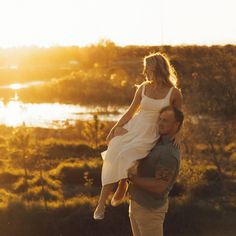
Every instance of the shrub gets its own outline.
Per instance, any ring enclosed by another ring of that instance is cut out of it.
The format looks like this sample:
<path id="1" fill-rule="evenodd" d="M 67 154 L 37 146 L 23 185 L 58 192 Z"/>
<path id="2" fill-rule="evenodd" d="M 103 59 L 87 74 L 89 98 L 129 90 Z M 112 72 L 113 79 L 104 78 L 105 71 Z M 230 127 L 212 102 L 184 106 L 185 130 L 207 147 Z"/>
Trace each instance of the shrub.
<path id="1" fill-rule="evenodd" d="M 20 174 L 16 172 L 14 173 L 15 172 L 11 172 L 8 170 L 4 172 L 1 172 L 0 175 L 0 186 L 4 186 L 14 184 L 21 176 Z"/>
<path id="2" fill-rule="evenodd" d="M 186 191 L 186 187 L 184 186 L 185 185 L 179 182 L 176 182 L 171 190 L 169 194 L 170 197 L 182 196 Z"/>
<path id="3" fill-rule="evenodd" d="M 56 180 L 54 180 L 49 177 L 44 175 L 42 179 L 41 181 L 41 179 L 39 175 L 36 176 L 29 182 L 30 186 L 41 186 L 42 184 L 43 182 L 44 186 L 50 187 L 48 188 L 55 190 L 56 190 L 60 188 L 60 182 Z M 42 183 L 40 182 L 42 181 Z"/>
<path id="4" fill-rule="evenodd" d="M 219 182 L 202 182 L 200 183 L 192 189 L 191 194 L 195 199 L 200 199 L 198 198 L 205 199 L 206 199 L 214 197 L 218 197 L 225 193 L 222 192 L 222 184 Z"/>
<path id="5" fill-rule="evenodd" d="M 191 191 L 191 195 L 196 198 L 207 198 L 220 196 L 225 193 L 223 193 L 223 182 L 222 182 L 218 172 L 216 169 L 210 168 L 211 169 L 206 169 L 203 173 L 200 180 L 198 184 L 193 187 Z"/>
<path id="6" fill-rule="evenodd" d="M 53 201 L 62 200 L 63 198 L 62 194 L 58 191 L 55 191 L 50 189 L 46 187 L 44 189 L 44 193 L 42 192 L 42 188 L 40 187 L 32 187 L 34 188 L 30 188 L 26 193 L 22 194 L 22 199 L 25 200 L 34 201 L 38 201 L 44 198 L 45 197 L 47 201 Z"/>
<path id="7" fill-rule="evenodd" d="M 19 179 L 18 182 L 16 182 L 13 186 L 13 192 L 16 193 L 22 193 L 26 191 L 28 187 L 28 185 L 26 183 L 24 178 L 23 177 Z"/>
<path id="8" fill-rule="evenodd" d="M 97 153 L 94 149 L 89 146 L 85 144 L 78 144 L 80 145 L 61 143 L 58 143 L 54 144 L 50 144 L 47 148 L 47 155 L 51 158 L 59 158 L 71 157 L 91 156 L 95 156 Z"/>
<path id="9" fill-rule="evenodd" d="M 89 161 L 88 163 L 82 162 L 68 163 L 64 162 L 64 163 L 59 164 L 57 168 L 55 169 L 53 175 L 57 178 L 64 184 L 84 185 L 87 181 L 92 179 L 93 183 L 93 184 L 97 185 L 100 184 L 100 167 L 99 169 L 97 165 L 89 165 Z"/>
<path id="10" fill-rule="evenodd" d="M 214 181 L 219 182 L 221 180 L 220 177 L 219 172 L 215 169 L 209 169 L 205 170 L 203 174 L 202 179 L 208 182 L 210 181 Z"/>

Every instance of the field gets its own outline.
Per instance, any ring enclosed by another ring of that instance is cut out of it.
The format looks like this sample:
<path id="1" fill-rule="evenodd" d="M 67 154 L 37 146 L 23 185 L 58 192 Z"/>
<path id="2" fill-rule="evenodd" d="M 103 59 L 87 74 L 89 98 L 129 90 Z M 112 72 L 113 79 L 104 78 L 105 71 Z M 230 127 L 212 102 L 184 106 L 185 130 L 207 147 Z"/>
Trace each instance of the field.
<path id="1" fill-rule="evenodd" d="M 235 46 L 229 45 L 225 46 L 201 47 L 194 46 L 184 47 L 130 47 L 120 48 L 107 41 L 107 45 L 87 48 L 15 49 L 17 57 L 13 57 L 9 50 L 1 50 L 0 57 L 5 58 L 7 64 L 18 64 L 16 71 L 2 65 L 0 72 L 2 86 L 11 83 L 28 83 L 33 77 L 35 81 L 42 80 L 44 84 L 17 90 L 21 101 L 38 103 L 49 102 L 102 106 L 113 105 L 117 107 L 130 104 L 135 89 L 134 84 L 142 82 L 143 78 L 140 74 L 142 65 L 142 57 L 151 51 L 160 50 L 169 54 L 178 74 L 179 82 L 184 98 L 185 123 L 182 131 L 183 139 L 181 147 L 181 171 L 176 183 L 170 194 L 170 204 L 164 227 L 166 236 L 234 236 L 236 231 L 236 158 L 235 113 L 236 69 Z M 100 154 L 106 147 L 105 138 L 114 122 L 101 120 L 98 112 L 92 120 L 84 121 L 78 120 L 75 125 L 68 124 L 61 129 L 21 126 L 15 127 L 0 125 L 0 236 L 66 236 L 85 235 L 125 236 L 131 235 L 128 213 L 128 196 L 121 206 L 114 208 L 108 205 L 105 220 L 100 222 L 93 221 L 92 214 L 97 202 L 101 184 L 100 180 L 102 161 Z M 14 94 L 12 90 L 1 87 L 0 91 L 2 99 L 7 101 Z"/>

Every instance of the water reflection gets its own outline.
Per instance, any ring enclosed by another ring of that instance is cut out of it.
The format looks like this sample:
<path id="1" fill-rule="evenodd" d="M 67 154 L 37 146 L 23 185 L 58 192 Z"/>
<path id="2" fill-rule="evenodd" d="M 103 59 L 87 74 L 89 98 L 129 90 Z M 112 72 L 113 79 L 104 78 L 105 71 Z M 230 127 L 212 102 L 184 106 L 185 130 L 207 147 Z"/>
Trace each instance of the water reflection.
<path id="1" fill-rule="evenodd" d="M 105 108 L 97 106 L 95 107 L 90 107 L 75 105 L 55 103 L 25 103 L 21 102 L 17 93 L 18 90 L 27 87 L 37 85 L 44 83 L 43 81 L 33 81 L 22 84 L 18 83 L 0 86 L 0 88 L 9 88 L 15 91 L 14 97 L 12 97 L 10 101 L 4 103 L 4 99 L 0 100 L 0 124 L 15 127 L 19 126 L 23 124 L 29 127 L 59 128 L 64 128 L 69 125 L 74 125 L 77 120 L 88 120 L 93 119 L 93 114 L 98 112 L 100 120 L 111 120 L 115 121 L 119 119 L 122 113 L 125 111 L 126 107 L 107 107 Z"/>
<path id="2" fill-rule="evenodd" d="M 67 125 L 74 125 L 77 120 L 88 120 L 93 119 L 93 114 L 99 111 L 99 119 L 104 120 L 110 120 L 117 121 L 126 108 L 124 107 L 119 108 L 111 107 L 106 108 L 98 107 L 89 107 L 76 105 L 72 105 L 56 103 L 39 103 L 41 104 L 24 103 L 20 101 L 16 93 L 13 99 L 6 104 L 0 101 L 0 123 L 7 126 L 11 126 L 15 127 L 24 124 L 29 127 L 59 128 L 63 128 Z"/>
<path id="3" fill-rule="evenodd" d="M 46 83 L 43 81 L 29 81 L 31 82 L 23 83 L 15 83 L 6 85 L 0 86 L 0 89 L 9 89 L 9 88 L 14 90 L 18 90 L 23 88 L 27 88 L 27 87 L 40 85 Z"/>

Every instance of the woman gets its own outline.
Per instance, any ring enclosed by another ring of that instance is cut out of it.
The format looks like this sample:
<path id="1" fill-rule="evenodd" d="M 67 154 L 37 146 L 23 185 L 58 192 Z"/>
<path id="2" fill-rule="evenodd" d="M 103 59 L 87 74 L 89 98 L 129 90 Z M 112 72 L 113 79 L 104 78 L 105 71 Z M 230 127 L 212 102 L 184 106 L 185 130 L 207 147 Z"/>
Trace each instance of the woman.
<path id="1" fill-rule="evenodd" d="M 104 160 L 102 170 L 102 188 L 97 207 L 94 213 L 94 219 L 104 219 L 105 204 L 108 197 L 117 182 L 121 180 L 120 188 L 124 187 L 125 180 L 127 177 L 127 170 L 136 164 L 138 160 L 144 158 L 150 151 L 159 137 L 158 128 L 158 120 L 159 112 L 164 106 L 173 105 L 180 109 L 182 105 L 182 95 L 179 89 L 176 87 L 177 83 L 177 79 L 174 68 L 170 64 L 168 57 L 161 53 L 154 53 L 144 58 L 144 73 L 146 77 L 146 81 L 139 85 L 135 93 L 132 103 L 126 112 L 110 131 L 107 137 L 108 146 L 107 150 L 101 153 L 103 160 Z M 113 205 L 117 205 L 113 196 Z"/>

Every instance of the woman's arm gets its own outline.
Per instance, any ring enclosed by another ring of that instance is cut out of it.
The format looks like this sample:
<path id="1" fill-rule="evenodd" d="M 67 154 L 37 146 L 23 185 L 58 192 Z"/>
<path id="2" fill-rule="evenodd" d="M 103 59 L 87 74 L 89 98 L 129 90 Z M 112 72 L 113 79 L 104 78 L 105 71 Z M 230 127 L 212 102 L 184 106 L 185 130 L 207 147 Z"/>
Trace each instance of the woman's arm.
<path id="1" fill-rule="evenodd" d="M 133 116 L 139 107 L 140 106 L 141 98 L 142 85 L 140 86 L 139 86 L 135 93 L 134 97 L 131 104 L 127 110 L 120 119 L 115 125 L 115 127 L 119 127 L 122 126 L 128 122 Z"/>
<path id="2" fill-rule="evenodd" d="M 122 116 L 119 120 L 113 127 L 110 131 L 106 139 L 108 143 L 110 140 L 114 136 L 114 132 L 117 127 L 121 127 L 125 124 L 130 120 L 137 110 L 139 108 L 142 97 L 141 98 L 142 88 L 143 84 L 141 85 L 140 85 L 136 91 L 133 99 L 131 104 L 127 110 Z"/>
<path id="3" fill-rule="evenodd" d="M 182 110 L 183 98 L 181 91 L 179 89 L 175 88 L 174 90 L 173 97 L 172 105 L 179 109 L 180 110 Z M 176 147 L 179 147 L 181 145 L 182 139 L 182 132 L 181 130 L 176 134 L 174 136 L 174 143 Z"/>

